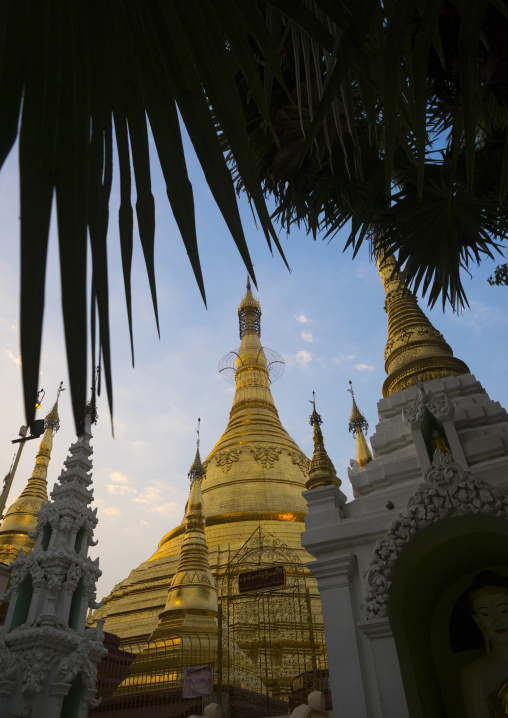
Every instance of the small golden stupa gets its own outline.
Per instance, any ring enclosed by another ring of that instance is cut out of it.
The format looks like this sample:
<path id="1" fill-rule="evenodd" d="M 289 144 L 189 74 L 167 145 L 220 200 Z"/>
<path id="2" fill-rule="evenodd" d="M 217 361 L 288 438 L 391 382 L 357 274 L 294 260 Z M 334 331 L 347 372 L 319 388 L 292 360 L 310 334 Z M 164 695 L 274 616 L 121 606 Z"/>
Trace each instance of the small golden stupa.
<path id="1" fill-rule="evenodd" d="M 9 564 L 15 561 L 21 549 L 26 553 L 32 549 L 36 541 L 29 535 L 35 530 L 37 522 L 37 514 L 43 503 L 48 502 L 47 483 L 47 474 L 53 443 L 53 437 L 59 428 L 58 402 L 60 394 L 63 390 L 60 384 L 55 403 L 45 418 L 45 431 L 39 447 L 33 472 L 21 494 L 6 512 L 4 519 L 0 526 L 0 562 Z"/>
<path id="2" fill-rule="evenodd" d="M 310 417 L 310 423 L 313 428 L 313 432 L 314 450 L 309 469 L 309 478 L 306 484 L 308 490 L 327 485 L 334 484 L 339 488 L 342 482 L 337 476 L 335 468 L 325 449 L 323 436 L 321 429 L 322 420 L 321 416 L 317 413 L 315 403 L 315 395 L 313 391 L 314 398 L 312 402 L 313 406 L 313 411 Z"/>
<path id="3" fill-rule="evenodd" d="M 356 403 L 352 382 L 349 381 L 350 387 L 347 391 L 351 392 L 352 400 L 352 410 L 349 425 L 349 431 L 356 437 L 357 449 L 357 461 L 362 470 L 373 458 L 365 436 L 369 426 L 364 416 L 359 409 Z"/>
<path id="4" fill-rule="evenodd" d="M 172 579 L 165 608 L 159 616 L 159 623 L 149 640 L 153 641 L 170 638 L 184 634 L 215 636 L 215 651 L 216 645 L 218 604 L 216 582 L 210 568 L 205 532 L 205 519 L 203 511 L 204 504 L 201 485 L 206 474 L 200 458 L 198 445 L 194 462 L 189 473 L 191 488 L 185 514 L 185 535 L 182 543 L 180 559 L 177 570 Z M 214 655 L 210 655 L 209 661 L 214 659 Z M 211 647 L 209 639 L 206 646 Z"/>
<path id="5" fill-rule="evenodd" d="M 435 329 L 418 305 L 416 297 L 404 284 L 400 273 L 396 269 L 395 258 L 380 252 L 377 256 L 377 262 L 386 295 L 385 308 L 388 315 L 388 338 L 385 349 L 385 368 L 387 376 L 383 384 L 383 396 L 386 397 L 415 384 L 417 379 L 423 382 L 438 378 L 469 373 L 469 369 L 464 362 L 453 356 L 453 352 L 441 333 Z"/>

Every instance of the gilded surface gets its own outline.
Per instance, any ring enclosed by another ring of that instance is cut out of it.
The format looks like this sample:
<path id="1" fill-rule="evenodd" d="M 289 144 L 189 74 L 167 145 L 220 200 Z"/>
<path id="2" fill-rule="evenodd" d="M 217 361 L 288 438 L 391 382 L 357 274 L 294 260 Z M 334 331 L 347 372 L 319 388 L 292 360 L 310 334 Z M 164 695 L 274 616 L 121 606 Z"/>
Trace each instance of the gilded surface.
<path id="1" fill-rule="evenodd" d="M 352 410 L 349 422 L 349 431 L 356 437 L 357 451 L 357 461 L 360 467 L 364 468 L 373 458 L 365 437 L 369 427 L 368 423 L 356 404 L 352 382 L 349 380 L 350 388 L 346 390 L 351 393 L 352 399 Z"/>
<path id="2" fill-rule="evenodd" d="M 309 470 L 309 478 L 306 484 L 306 488 L 310 490 L 321 486 L 334 484 L 340 488 L 341 480 L 337 477 L 335 468 L 325 449 L 322 432 L 318 421 L 315 421 L 313 430 L 314 450 Z"/>
<path id="3" fill-rule="evenodd" d="M 0 527 L 0 562 L 9 564 L 16 559 L 21 549 L 26 553 L 33 548 L 35 541 L 28 535 L 35 530 L 37 522 L 37 514 L 43 503 L 47 502 L 48 498 L 47 489 L 47 473 L 51 454 L 54 428 L 53 423 L 49 423 L 46 429 L 39 447 L 33 472 L 25 488 L 16 501 L 10 506 Z M 53 412 L 53 419 L 56 410 L 54 406 L 50 413 Z"/>
<path id="4" fill-rule="evenodd" d="M 306 464 L 308 460 L 282 426 L 272 397 L 265 357 L 256 326 L 246 311 L 243 334 L 237 359 L 235 396 L 227 427 L 205 462 L 206 476 L 201 485 L 206 523 L 205 533 L 211 571 L 219 585 L 231 559 L 259 526 L 292 549 L 304 563 L 313 559 L 300 545 L 307 505 L 302 495 L 308 475 Z M 105 629 L 117 634 L 125 641 L 146 639 L 157 626 L 158 615 L 164 608 L 173 575 L 177 572 L 185 528 L 184 524 L 171 530 L 161 541 L 155 553 L 115 587 L 102 608 L 95 611 L 94 618 L 106 618 Z M 322 623 L 320 601 L 315 581 L 309 573 L 307 583 L 313 615 Z M 254 458 L 258 446 L 275 452 L 277 459 L 264 469 Z M 223 452 L 235 457 L 233 461 L 223 458 Z M 224 462 L 230 463 L 229 470 L 224 471 Z"/>
<path id="5" fill-rule="evenodd" d="M 203 513 L 203 499 L 201 489 L 204 472 L 198 451 L 190 473 L 193 478 L 185 518 L 185 533 L 181 548 L 179 564 L 171 582 L 165 607 L 159 618 L 159 622 L 150 640 L 163 640 L 185 633 L 213 635 L 217 633 L 217 620 L 218 606 L 216 582 L 210 568 L 205 533 L 205 521 Z M 207 657 L 210 662 L 216 658 L 214 654 Z M 185 642 L 179 646 L 183 650 Z"/>
<path id="6" fill-rule="evenodd" d="M 403 284 L 401 276 L 395 269 L 395 261 L 393 257 L 386 258 L 379 254 L 378 265 L 386 296 L 385 308 L 388 315 L 388 338 L 385 349 L 385 369 L 388 376 L 383 385 L 383 396 L 387 396 L 413 385 L 417 378 L 424 382 L 430 379 L 469 373 L 469 369 L 465 363 L 453 356 L 452 350 L 439 331 L 435 329 L 420 308 L 414 295 Z"/>
<path id="7" fill-rule="evenodd" d="M 262 446 L 261 444 L 257 444 L 249 450 L 253 455 L 255 460 L 265 469 L 271 469 L 276 461 L 279 459 L 279 455 L 282 451 L 281 447 L 273 446 Z"/>
<path id="8" fill-rule="evenodd" d="M 240 453 L 240 450 L 234 450 L 222 451 L 215 455 L 216 465 L 222 469 L 223 473 L 228 473 L 232 466 L 234 462 L 238 461 Z M 206 462 L 207 467 L 209 462 Z"/>

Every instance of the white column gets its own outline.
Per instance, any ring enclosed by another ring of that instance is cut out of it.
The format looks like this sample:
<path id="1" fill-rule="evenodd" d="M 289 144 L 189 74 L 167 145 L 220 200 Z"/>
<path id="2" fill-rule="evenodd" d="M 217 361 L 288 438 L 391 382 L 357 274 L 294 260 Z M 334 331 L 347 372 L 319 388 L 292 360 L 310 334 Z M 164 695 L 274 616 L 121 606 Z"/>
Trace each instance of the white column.
<path id="1" fill-rule="evenodd" d="M 395 643 L 388 617 L 384 617 L 358 623 L 358 627 L 371 642 L 371 648 L 375 669 L 382 718 L 409 718 L 409 714 L 405 695 Z"/>
<path id="2" fill-rule="evenodd" d="M 322 607 L 334 714 L 343 718 L 368 718 L 356 631 L 356 622 L 350 592 L 350 583 L 356 568 L 356 556 L 349 554 L 348 555 L 320 558 L 307 564 L 317 580 L 320 594 Z"/>

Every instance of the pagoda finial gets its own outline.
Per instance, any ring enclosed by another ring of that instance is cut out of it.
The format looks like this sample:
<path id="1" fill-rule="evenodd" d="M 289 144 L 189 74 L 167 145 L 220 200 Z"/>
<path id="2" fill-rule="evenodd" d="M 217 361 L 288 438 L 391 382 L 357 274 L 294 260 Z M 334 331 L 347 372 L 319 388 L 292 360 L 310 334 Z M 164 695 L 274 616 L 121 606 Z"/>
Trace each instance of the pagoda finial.
<path id="1" fill-rule="evenodd" d="M 85 414 L 90 414 L 90 423 L 96 424 L 98 420 L 97 403 L 97 394 L 100 394 L 100 387 L 98 391 L 98 387 L 100 386 L 100 375 L 101 369 L 100 365 L 97 366 L 93 375 L 93 380 L 91 390 L 91 395 L 89 400 L 85 406 Z"/>
<path id="2" fill-rule="evenodd" d="M 352 410 L 349 425 L 349 430 L 357 440 L 357 460 L 361 468 L 364 468 L 373 458 L 365 437 L 364 432 L 366 433 L 369 427 L 368 423 L 356 404 L 352 382 L 349 379 L 350 388 L 346 390 L 351 393 L 352 399 Z"/>
<path id="3" fill-rule="evenodd" d="M 313 489 L 322 486 L 333 484 L 340 488 L 341 480 L 337 477 L 335 468 L 325 449 L 323 437 L 320 425 L 323 423 L 321 416 L 317 413 L 315 403 L 315 393 L 313 390 L 313 400 L 309 400 L 313 407 L 312 415 L 310 415 L 309 422 L 314 428 L 313 436 L 314 444 L 314 451 L 309 470 L 309 478 L 306 483 L 307 490 Z"/>
<path id="4" fill-rule="evenodd" d="M 259 302 L 253 295 L 251 289 L 250 276 L 247 277 L 246 293 L 239 306 L 238 311 L 239 320 L 240 340 L 247 333 L 256 333 L 259 338 L 261 334 L 260 322 L 261 316 L 261 307 Z"/>
<path id="5" fill-rule="evenodd" d="M 197 447 L 194 461 L 189 471 L 188 475 L 191 482 L 192 483 L 196 478 L 200 480 L 204 479 L 206 474 L 200 456 L 199 445 L 200 447 L 200 423 L 202 419 L 198 418 L 197 439 Z"/>
<path id="6" fill-rule="evenodd" d="M 51 425 L 53 429 L 53 433 L 56 433 L 60 427 L 60 423 L 58 409 L 58 404 L 60 395 L 65 389 L 63 386 L 63 381 L 61 381 L 59 387 L 57 391 L 57 395 L 56 400 L 53 406 L 48 413 L 45 418 L 45 426 L 46 430 Z"/>
<path id="7" fill-rule="evenodd" d="M 349 380 L 350 388 L 346 390 L 351 393 L 352 399 L 352 410 L 350 419 L 349 424 L 349 431 L 353 433 L 353 437 L 357 437 L 356 436 L 358 430 L 367 431 L 369 427 L 368 423 L 356 404 L 353 387 L 351 380 Z"/>
<path id="8" fill-rule="evenodd" d="M 435 329 L 418 305 L 416 297 L 405 285 L 402 275 L 397 269 L 396 261 L 393 255 L 387 256 L 383 250 L 376 250 L 376 257 L 379 271 L 386 295 L 385 310 L 388 315 L 388 338 L 385 349 L 385 368 L 387 377 L 383 384 L 383 396 L 386 397 L 415 384 L 416 378 L 424 382 L 432 379 L 469 373 L 469 369 L 465 363 L 453 356 L 453 352 L 441 333 Z"/>
<path id="9" fill-rule="evenodd" d="M 312 413 L 309 418 L 309 422 L 311 426 L 315 426 L 317 424 L 323 424 L 321 416 L 317 413 L 316 409 L 315 400 L 315 393 L 313 390 L 313 400 L 309 400 L 309 404 L 310 402 L 313 406 L 313 410 Z"/>

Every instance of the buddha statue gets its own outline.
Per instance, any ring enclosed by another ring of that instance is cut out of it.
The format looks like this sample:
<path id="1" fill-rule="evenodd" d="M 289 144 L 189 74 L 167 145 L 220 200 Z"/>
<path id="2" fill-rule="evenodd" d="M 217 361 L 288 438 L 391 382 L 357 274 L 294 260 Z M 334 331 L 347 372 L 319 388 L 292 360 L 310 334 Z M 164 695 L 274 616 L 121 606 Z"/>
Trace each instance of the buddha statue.
<path id="1" fill-rule="evenodd" d="M 433 429 L 431 435 L 431 441 L 433 453 L 438 450 L 446 456 L 450 456 L 450 451 L 445 438 L 443 434 L 437 429 Z"/>
<path id="2" fill-rule="evenodd" d="M 485 655 L 469 664 L 463 669 L 461 677 L 462 689 L 467 718 L 500 718 L 508 716 L 508 579 L 490 571 L 484 571 L 475 577 L 469 590 L 468 597 L 473 619 L 483 635 L 485 643 Z"/>

